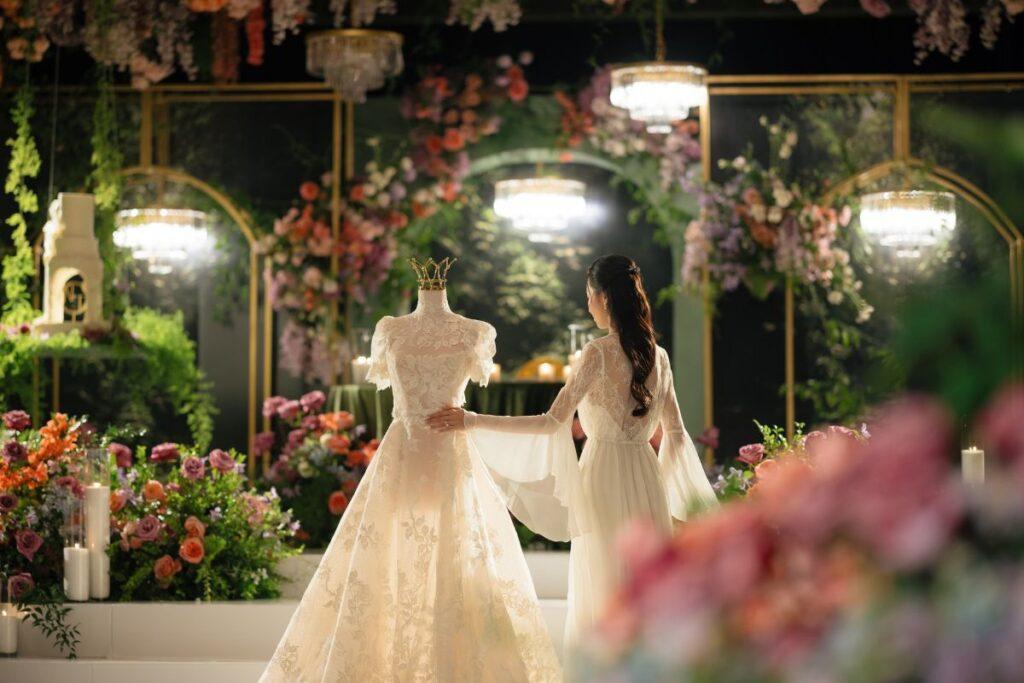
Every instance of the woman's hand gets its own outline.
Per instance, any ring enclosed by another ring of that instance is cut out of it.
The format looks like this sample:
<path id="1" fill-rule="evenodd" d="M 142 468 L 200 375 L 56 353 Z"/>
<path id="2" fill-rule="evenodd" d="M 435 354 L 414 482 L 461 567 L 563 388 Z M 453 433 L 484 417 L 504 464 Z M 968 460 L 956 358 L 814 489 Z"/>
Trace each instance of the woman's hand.
<path id="1" fill-rule="evenodd" d="M 433 431 L 444 432 L 465 429 L 465 419 L 466 411 L 462 408 L 449 406 L 438 411 L 428 417 L 426 421 Z"/>

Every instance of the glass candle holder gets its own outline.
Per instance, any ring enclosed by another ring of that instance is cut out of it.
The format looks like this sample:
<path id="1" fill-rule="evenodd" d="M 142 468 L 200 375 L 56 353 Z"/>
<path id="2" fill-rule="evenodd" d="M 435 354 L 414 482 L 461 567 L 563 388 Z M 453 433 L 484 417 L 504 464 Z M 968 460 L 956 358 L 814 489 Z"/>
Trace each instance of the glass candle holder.
<path id="1" fill-rule="evenodd" d="M 111 469 L 111 456 L 109 452 L 106 448 L 88 448 L 85 453 L 85 466 L 83 475 L 83 483 L 87 486 L 95 484 L 109 486 Z"/>
<path id="2" fill-rule="evenodd" d="M 15 605 L 10 593 L 7 578 L 3 576 L 0 585 L 0 656 L 16 656 L 18 648 L 18 631 L 22 615 Z"/>
<path id="3" fill-rule="evenodd" d="M 65 594 L 70 601 L 84 601 L 89 599 L 89 552 L 85 543 L 85 519 L 83 501 L 72 494 L 63 497 L 61 505 L 63 514 L 62 528 L 64 571 L 63 585 Z"/>

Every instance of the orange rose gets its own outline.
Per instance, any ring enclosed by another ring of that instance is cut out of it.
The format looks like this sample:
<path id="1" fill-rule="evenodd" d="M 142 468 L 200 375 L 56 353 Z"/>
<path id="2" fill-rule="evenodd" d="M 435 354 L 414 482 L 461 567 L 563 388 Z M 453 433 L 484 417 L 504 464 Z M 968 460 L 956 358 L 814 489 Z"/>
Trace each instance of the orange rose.
<path id="1" fill-rule="evenodd" d="M 438 154 L 442 151 L 444 146 L 442 138 L 437 135 L 430 135 L 426 141 L 427 150 L 432 154 Z"/>
<path id="2" fill-rule="evenodd" d="M 508 95 L 511 101 L 518 102 L 524 101 L 529 92 L 529 87 L 525 79 L 514 79 L 509 83 L 508 90 Z"/>
<path id="3" fill-rule="evenodd" d="M 153 501 L 166 502 L 166 493 L 163 486 L 159 481 L 153 480 L 148 480 L 143 488 L 143 496 L 146 501 Z"/>
<path id="4" fill-rule="evenodd" d="M 172 577 L 177 573 L 181 571 L 182 566 L 180 562 L 169 555 L 165 554 L 154 563 L 154 574 L 158 582 L 165 583 L 169 582 Z"/>
<path id="5" fill-rule="evenodd" d="M 347 495 L 342 491 L 335 491 L 330 496 L 328 500 L 328 507 L 331 514 L 336 515 L 342 514 L 347 507 L 349 502 Z"/>
<path id="6" fill-rule="evenodd" d="M 320 416 L 321 425 L 325 429 L 332 431 L 339 431 L 351 428 L 354 424 L 354 419 L 351 413 L 344 411 L 338 411 L 336 412 L 326 413 Z"/>
<path id="7" fill-rule="evenodd" d="M 319 195 L 320 189 L 316 182 L 306 181 L 301 184 L 299 192 L 302 199 L 308 202 L 314 201 Z"/>
<path id="8" fill-rule="evenodd" d="M 181 544 L 179 550 L 179 556 L 184 560 L 192 564 L 197 564 L 201 562 L 205 554 L 205 550 L 202 540 L 196 537 L 188 537 Z"/>
<path id="9" fill-rule="evenodd" d="M 349 452 L 350 440 L 341 434 L 329 437 L 327 444 L 328 448 L 335 454 L 340 456 L 345 455 Z"/>
<path id="10" fill-rule="evenodd" d="M 356 449 L 349 451 L 346 455 L 346 465 L 351 468 L 357 467 L 366 463 L 367 459 L 362 449 Z"/>
<path id="11" fill-rule="evenodd" d="M 456 128 L 447 128 L 443 141 L 444 149 L 451 152 L 457 151 L 463 148 L 465 144 L 465 139 L 461 131 Z"/>
<path id="12" fill-rule="evenodd" d="M 205 537 L 206 525 L 194 516 L 189 516 L 185 521 L 184 526 L 187 536 L 201 539 Z"/>
<path id="13" fill-rule="evenodd" d="M 123 509 L 126 503 L 127 495 L 125 491 L 121 490 L 118 490 L 110 493 L 110 509 L 112 513 L 116 513 Z"/>

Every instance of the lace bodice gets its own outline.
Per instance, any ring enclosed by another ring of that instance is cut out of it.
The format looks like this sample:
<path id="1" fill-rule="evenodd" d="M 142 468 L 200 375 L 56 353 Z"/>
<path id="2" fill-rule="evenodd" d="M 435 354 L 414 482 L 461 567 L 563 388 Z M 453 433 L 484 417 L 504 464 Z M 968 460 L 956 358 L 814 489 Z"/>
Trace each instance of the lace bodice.
<path id="1" fill-rule="evenodd" d="M 446 310 L 419 310 L 411 314 L 399 317 L 386 316 L 377 323 L 372 342 L 371 361 L 368 379 L 380 389 L 392 386 L 394 395 L 394 418 L 408 423 L 419 422 L 429 414 L 447 405 L 461 406 L 464 402 L 464 392 L 469 379 L 486 386 L 493 366 L 496 332 L 490 324 L 461 316 Z"/>

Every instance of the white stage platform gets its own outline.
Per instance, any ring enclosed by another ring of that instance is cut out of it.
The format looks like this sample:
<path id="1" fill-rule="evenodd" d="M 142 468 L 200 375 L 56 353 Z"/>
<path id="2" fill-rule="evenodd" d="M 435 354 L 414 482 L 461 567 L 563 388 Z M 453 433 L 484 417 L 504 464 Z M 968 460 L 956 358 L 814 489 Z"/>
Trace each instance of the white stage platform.
<path id="1" fill-rule="evenodd" d="M 71 617 L 79 623 L 81 638 L 78 661 L 65 661 L 34 628 L 22 623 L 18 658 L 0 659 L 0 683 L 182 683 L 238 683 L 255 681 L 280 638 L 320 557 L 309 554 L 290 559 L 280 570 L 291 579 L 283 599 L 272 601 L 133 603 L 96 602 L 75 604 Z M 544 616 L 556 646 L 560 649 L 565 619 L 568 563 L 567 553 L 527 553 L 527 560 L 538 591 Z"/>

